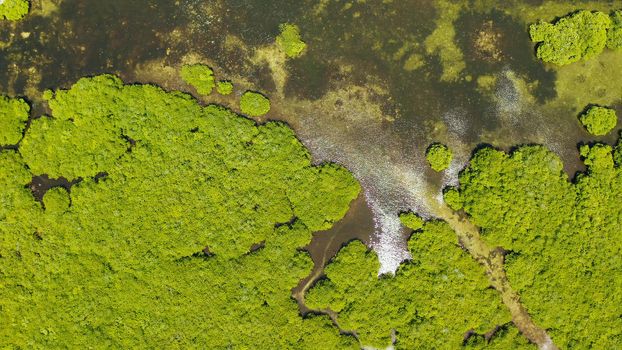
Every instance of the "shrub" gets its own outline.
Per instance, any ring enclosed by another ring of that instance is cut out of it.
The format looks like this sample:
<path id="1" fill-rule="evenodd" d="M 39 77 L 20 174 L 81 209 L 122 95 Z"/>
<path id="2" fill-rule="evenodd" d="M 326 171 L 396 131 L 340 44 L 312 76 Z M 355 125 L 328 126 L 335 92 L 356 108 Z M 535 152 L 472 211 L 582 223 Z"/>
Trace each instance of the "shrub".
<path id="1" fill-rule="evenodd" d="M 301 40 L 300 31 L 298 26 L 293 24 L 286 23 L 280 25 L 280 29 L 281 33 L 277 36 L 276 41 L 278 46 L 288 57 L 295 58 L 301 56 L 306 47 L 306 43 Z"/>
<path id="2" fill-rule="evenodd" d="M 448 168 L 453 158 L 453 154 L 450 149 L 446 146 L 442 144 L 438 143 L 434 143 L 427 148 L 426 154 L 426 158 L 432 169 L 438 172 L 444 170 Z"/>
<path id="3" fill-rule="evenodd" d="M 233 91 L 233 84 L 229 81 L 220 81 L 216 83 L 216 88 L 218 93 L 222 95 L 228 95 L 232 93 Z"/>
<path id="4" fill-rule="evenodd" d="M 213 72 L 211 68 L 205 65 L 201 64 L 194 64 L 190 65 L 186 65 L 182 66 L 181 72 L 181 76 L 184 81 L 189 84 L 193 86 L 199 94 L 204 95 L 209 95 L 212 91 L 216 84 L 214 79 Z"/>
<path id="5" fill-rule="evenodd" d="M 269 99 L 260 93 L 251 91 L 246 91 L 241 97 L 240 104 L 241 112 L 252 117 L 262 116 L 269 112 L 270 108 L 270 103 Z"/>
<path id="6" fill-rule="evenodd" d="M 584 113 L 579 117 L 580 121 L 590 134 L 600 136 L 605 135 L 612 131 L 617 126 L 617 118 L 615 110 L 609 108 L 597 106 L 592 106 Z"/>

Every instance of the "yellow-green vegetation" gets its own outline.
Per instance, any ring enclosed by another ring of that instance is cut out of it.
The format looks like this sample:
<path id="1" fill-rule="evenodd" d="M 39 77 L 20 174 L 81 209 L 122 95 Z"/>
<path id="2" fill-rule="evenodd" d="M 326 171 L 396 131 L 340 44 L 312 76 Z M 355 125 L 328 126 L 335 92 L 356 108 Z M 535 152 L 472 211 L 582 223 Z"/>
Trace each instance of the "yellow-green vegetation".
<path id="1" fill-rule="evenodd" d="M 599 136 L 608 134 L 610 132 L 617 126 L 617 116 L 614 109 L 598 106 L 592 106 L 579 117 L 580 121 L 590 134 Z"/>
<path id="2" fill-rule="evenodd" d="M 622 10 L 619 10 L 612 13 L 611 18 L 611 26 L 608 31 L 607 46 L 610 49 L 618 49 L 622 48 Z"/>
<path id="3" fill-rule="evenodd" d="M 464 204 L 461 197 L 459 192 L 456 188 L 452 187 L 448 187 L 443 190 L 443 198 L 445 202 L 450 208 L 454 210 L 458 210 L 462 209 Z"/>
<path id="4" fill-rule="evenodd" d="M 209 95 L 213 89 L 216 85 L 212 69 L 206 65 L 200 64 L 191 64 L 189 65 L 183 65 L 181 69 L 181 76 L 184 81 L 189 84 L 193 86 L 199 94 L 204 95 Z"/>
<path id="5" fill-rule="evenodd" d="M 523 303 L 536 323 L 545 329 L 560 349 L 614 349 L 622 343 L 622 263 L 621 256 L 622 190 L 621 145 L 612 150 L 611 145 L 597 144 L 579 149 L 588 171 L 578 175 L 572 183 L 563 170 L 563 165 L 558 156 L 541 146 L 523 146 L 509 154 L 490 148 L 483 148 L 474 155 L 468 167 L 460 176 L 460 194 L 466 211 L 472 222 L 482 228 L 482 235 L 490 246 L 499 246 L 508 252 L 505 258 L 505 267 L 510 283 L 520 296 Z"/>
<path id="6" fill-rule="evenodd" d="M 216 88 L 218 93 L 222 95 L 230 95 L 233 91 L 234 88 L 232 82 L 228 81 L 220 81 L 216 83 Z"/>
<path id="7" fill-rule="evenodd" d="M 414 231 L 420 230 L 423 226 L 424 224 L 424 220 L 420 217 L 414 213 L 410 211 L 406 212 L 404 212 L 400 213 L 399 218 L 401 222 L 404 226 L 409 228 Z"/>
<path id="8" fill-rule="evenodd" d="M 427 148 L 426 153 L 426 158 L 428 162 L 432 169 L 438 172 L 442 171 L 448 168 L 453 158 L 453 153 L 447 146 L 440 143 L 433 143 Z"/>
<path id="9" fill-rule="evenodd" d="M 588 59 L 601 53 L 607 44 L 607 31 L 611 26 L 611 20 L 607 14 L 598 11 L 592 12 L 583 10 L 569 15 L 560 19 L 554 23 L 542 22 L 530 25 L 530 32 L 531 40 L 537 43 L 536 56 L 544 61 L 560 65 L 564 65 L 584 59 Z"/>
<path id="10" fill-rule="evenodd" d="M 288 23 L 284 23 L 279 26 L 280 30 L 280 34 L 276 38 L 276 42 L 278 46 L 287 56 L 291 58 L 295 58 L 301 56 L 306 47 L 306 43 L 301 39 L 300 30 L 297 25 Z"/>
<path id="11" fill-rule="evenodd" d="M 25 123 L 29 116 L 30 107 L 24 100 L 17 98 L 8 98 L 10 97 L 0 95 L 0 146 L 13 145 L 17 144 L 22 137 L 23 132 L 25 128 Z"/>
<path id="12" fill-rule="evenodd" d="M 21 19 L 26 16 L 29 10 L 30 5 L 28 0 L 4 0 L 0 2 L 0 19 L 4 19 L 12 21 L 16 21 Z"/>
<path id="13" fill-rule="evenodd" d="M 436 3 L 438 18 L 436 24 L 436 29 L 424 40 L 425 47 L 428 54 L 435 54 L 439 56 L 443 68 L 443 72 L 441 76 L 441 81 L 457 81 L 466 66 L 463 53 L 457 45 L 455 41 L 456 32 L 455 31 L 454 23 L 458 18 L 462 9 L 462 4 L 445 0 L 437 0 Z"/>
<path id="14" fill-rule="evenodd" d="M 152 85 L 125 85 L 118 78 L 107 75 L 81 79 L 69 89 L 47 94 L 52 115 L 35 120 L 17 150 L 0 150 L 0 320 L 0 345 L 11 348 L 76 348 L 337 349 L 357 348 L 352 336 L 340 335 L 326 316 L 301 318 L 290 291 L 313 267 L 308 254 L 298 249 L 309 243 L 313 231 L 328 229 L 347 212 L 350 203 L 359 193 L 359 184 L 345 168 L 330 163 L 314 167 L 308 152 L 285 124 L 274 122 L 259 125 L 215 104 L 203 107 L 187 94 L 165 91 Z M 34 176 L 43 174 L 83 178 L 67 191 L 58 187 L 47 191 L 40 204 L 27 186 Z M 261 249 L 251 251 L 252 246 L 263 241 Z"/>
<path id="15" fill-rule="evenodd" d="M 257 92 L 251 91 L 247 91 L 242 94 L 240 101 L 240 108 L 243 113 L 249 116 L 253 117 L 262 116 L 268 113 L 270 109 L 270 103 L 269 99 L 262 94 Z"/>
<path id="16" fill-rule="evenodd" d="M 402 264 L 394 276 L 378 276 L 379 263 L 376 255 L 359 241 L 354 241 L 343 247 L 325 270 L 326 278 L 320 281 L 307 293 L 306 300 L 309 306 L 320 309 L 329 308 L 337 314 L 336 321 L 342 329 L 355 331 L 362 345 L 377 348 L 385 348 L 392 343 L 391 335 L 394 329 L 396 338 L 395 349 L 451 349 L 460 348 L 468 331 L 484 334 L 510 321 L 510 315 L 503 305 L 496 291 L 490 285 L 482 267 L 463 250 L 458 243 L 456 235 L 447 224 L 439 221 L 428 222 L 424 225 L 411 214 L 404 214 L 401 220 L 414 221 L 414 226 L 420 230 L 414 233 L 407 244 L 413 259 Z M 495 334 L 490 345 L 481 337 L 469 337 L 469 345 L 473 348 L 504 349 L 504 345 L 512 344 L 511 349 L 532 348 L 514 331 Z"/>

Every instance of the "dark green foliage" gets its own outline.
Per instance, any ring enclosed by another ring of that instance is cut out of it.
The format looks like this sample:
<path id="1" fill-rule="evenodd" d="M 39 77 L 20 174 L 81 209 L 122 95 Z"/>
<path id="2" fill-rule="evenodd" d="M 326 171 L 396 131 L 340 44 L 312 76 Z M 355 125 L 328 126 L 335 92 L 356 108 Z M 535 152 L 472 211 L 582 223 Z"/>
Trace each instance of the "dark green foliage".
<path id="1" fill-rule="evenodd" d="M 306 47 L 306 43 L 301 40 L 300 31 L 298 26 L 293 24 L 286 23 L 280 25 L 280 29 L 281 33 L 276 37 L 276 42 L 279 47 L 288 57 L 295 58 L 300 56 L 303 52 Z"/>
<path id="2" fill-rule="evenodd" d="M 609 108 L 597 106 L 592 106 L 584 113 L 579 117 L 580 121 L 590 134 L 595 135 L 606 135 L 614 129 L 617 123 L 617 116 L 614 110 Z"/>
<path id="3" fill-rule="evenodd" d="M 8 20 L 15 21 L 19 20 L 26 16 L 29 10 L 30 5 L 28 0 L 5 0 L 0 3 L 0 19 L 4 19 Z"/>
<path id="4" fill-rule="evenodd" d="M 218 106 L 202 107 L 189 96 L 147 85 L 125 85 L 117 78 L 108 75 L 79 80 L 70 90 L 47 94 L 54 119 L 41 118 L 28 133 L 25 159 L 13 151 L 0 151 L 0 269 L 0 345 L 25 348 L 173 348 L 332 349 L 355 348 L 354 338 L 340 335 L 326 317 L 301 318 L 290 290 L 312 269 L 311 259 L 298 249 L 309 242 L 313 228 L 327 228 L 341 217 L 360 190 L 358 184 L 346 169 L 332 164 L 312 166 L 308 152 L 284 123 L 269 123 L 260 126 Z M 50 189 L 43 198 L 43 205 L 35 200 L 27 185 L 35 174 L 69 175 L 78 173 L 85 178 L 68 192 L 61 188 Z M 112 135 L 124 135 L 134 143 L 113 157 L 98 157 L 99 151 Z M 251 245 L 265 241 L 263 249 L 250 253 Z M 45 157 L 34 156 L 34 150 L 46 151 Z M 107 173 L 94 179 L 96 171 Z"/>
<path id="5" fill-rule="evenodd" d="M 190 65 L 186 65 L 182 66 L 181 71 L 181 76 L 184 81 L 189 84 L 193 86 L 199 94 L 204 95 L 209 95 L 213 89 L 216 85 L 212 69 L 206 65 L 200 64 L 194 64 Z"/>
<path id="6" fill-rule="evenodd" d="M 29 116 L 30 107 L 24 100 L 0 95 L 0 145 L 16 145 L 22 137 L 26 122 Z"/>
<path id="7" fill-rule="evenodd" d="M 443 190 L 443 197 L 445 202 L 450 208 L 454 210 L 458 210 L 462 209 L 464 204 L 461 197 L 460 198 L 460 193 L 456 188 L 452 187 L 449 187 Z"/>
<path id="8" fill-rule="evenodd" d="M 601 12 L 579 11 L 559 19 L 555 24 L 544 22 L 530 25 L 530 35 L 532 41 L 538 43 L 537 48 L 536 56 L 544 61 L 560 65 L 564 65 L 584 59 L 588 59 L 601 53 L 607 43 L 607 31 L 611 25 L 611 21 L 608 15 Z"/>
<path id="9" fill-rule="evenodd" d="M 608 49 L 617 49 L 622 48 L 622 10 L 615 11 L 611 16 L 610 15 L 612 24 L 608 31 L 607 44 Z"/>
<path id="10" fill-rule="evenodd" d="M 610 145 L 581 146 L 581 153 L 588 170 L 577 177 L 575 185 L 562 170 L 562 163 L 556 155 L 542 147 L 536 146 L 521 147 L 510 155 L 488 148 L 478 151 L 460 177 L 461 193 L 465 209 L 472 221 L 483 229 L 483 236 L 491 246 L 500 246 L 510 252 L 506 257 L 506 269 L 511 285 L 521 296 L 522 301 L 537 324 L 546 329 L 556 345 L 563 349 L 572 348 L 614 349 L 622 343 L 622 257 L 622 170 L 613 161 L 620 158 L 617 150 L 614 158 Z"/>
<path id="11" fill-rule="evenodd" d="M 241 111 L 245 114 L 252 117 L 262 116 L 269 112 L 270 108 L 270 102 L 268 98 L 261 94 L 256 92 L 251 91 L 247 91 L 241 96 L 240 105 Z"/>
<path id="12" fill-rule="evenodd" d="M 357 240 L 343 248 L 325 270 L 327 278 L 321 281 L 308 292 L 307 301 L 310 306 L 317 308 L 329 308 L 338 314 L 337 321 L 341 328 L 356 331 L 362 344 L 382 348 L 391 344 L 391 331 L 395 329 L 397 336 L 396 349 L 453 349 L 461 347 L 465 334 L 470 330 L 483 334 L 510 320 L 509 314 L 503 305 L 496 291 L 491 288 L 482 267 L 469 256 L 458 244 L 456 235 L 447 224 L 435 221 L 426 223 L 421 232 L 415 232 L 408 243 L 413 260 L 403 264 L 394 276 L 377 277 L 379 263 L 375 254 Z M 486 344 L 480 344 L 475 348 L 483 348 Z"/>
<path id="13" fill-rule="evenodd" d="M 426 154 L 426 158 L 432 169 L 438 172 L 444 170 L 448 168 L 453 158 L 453 154 L 451 150 L 446 146 L 442 144 L 438 143 L 434 143 L 427 148 Z"/>

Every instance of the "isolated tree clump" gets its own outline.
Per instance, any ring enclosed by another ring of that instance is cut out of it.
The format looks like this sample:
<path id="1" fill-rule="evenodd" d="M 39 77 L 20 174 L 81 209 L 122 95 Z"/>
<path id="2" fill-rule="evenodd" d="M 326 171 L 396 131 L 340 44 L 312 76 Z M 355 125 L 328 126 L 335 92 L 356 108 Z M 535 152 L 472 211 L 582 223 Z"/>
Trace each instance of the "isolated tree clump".
<path id="1" fill-rule="evenodd" d="M 482 267 L 460 247 L 456 235 L 447 224 L 439 221 L 428 222 L 422 225 L 420 220 L 411 213 L 401 216 L 405 223 L 420 229 L 413 233 L 408 243 L 413 259 L 403 263 L 394 276 L 378 276 L 379 262 L 376 254 L 359 241 L 353 241 L 339 251 L 337 255 L 325 269 L 326 278 L 319 281 L 306 295 L 306 304 L 315 309 L 329 309 L 337 313 L 336 321 L 341 329 L 356 332 L 362 347 L 385 348 L 392 344 L 392 331 L 396 336 L 395 349 L 422 349 L 461 348 L 466 335 L 471 332 L 482 335 L 492 330 L 498 325 L 504 325 L 510 322 L 510 316 L 496 291 L 492 289 Z M 471 342 L 472 348 L 502 349 L 502 344 L 512 343 L 515 348 L 533 348 L 517 332 L 494 335 L 491 345 L 474 335 Z"/>
<path id="2" fill-rule="evenodd" d="M 607 44 L 608 36 L 607 30 L 611 27 L 611 20 L 607 14 L 600 12 L 594 12 L 582 10 L 571 14 L 558 20 L 554 23 L 542 22 L 530 25 L 530 31 L 531 40 L 537 43 L 536 56 L 544 61 L 560 65 L 566 65 L 577 61 L 591 58 L 601 53 Z"/>
<path id="3" fill-rule="evenodd" d="M 216 88 L 218 93 L 222 95 L 228 95 L 232 93 L 234 88 L 233 85 L 230 81 L 220 81 L 216 83 Z"/>
<path id="4" fill-rule="evenodd" d="M 451 150 L 446 146 L 439 143 L 435 143 L 430 145 L 426 151 L 426 158 L 428 162 L 432 169 L 438 172 L 442 171 L 448 168 L 453 158 L 453 154 Z"/>
<path id="5" fill-rule="evenodd" d="M 0 2 L 0 19 L 4 19 L 12 21 L 16 21 L 21 19 L 26 16 L 29 10 L 30 5 L 28 0 L 4 0 Z"/>
<path id="6" fill-rule="evenodd" d="M 278 46 L 287 56 L 291 58 L 295 58 L 301 56 L 306 47 L 306 43 L 300 39 L 301 37 L 299 27 L 294 24 L 286 23 L 279 26 L 280 30 L 280 34 L 276 38 L 276 42 Z"/>
<path id="7" fill-rule="evenodd" d="M 188 65 L 183 65 L 181 69 L 181 76 L 184 81 L 195 88 L 197 92 L 201 95 L 207 95 L 211 94 L 212 90 L 216 85 L 214 76 L 213 71 L 209 66 L 201 64 L 192 64 Z"/>
<path id="8" fill-rule="evenodd" d="M 14 145 L 18 143 L 22 137 L 22 134 L 25 128 L 25 123 L 28 119 L 29 115 L 30 107 L 24 100 L 17 98 L 12 98 L 0 95 L 0 146 L 5 145 Z"/>
<path id="9" fill-rule="evenodd" d="M 579 118 L 582 124 L 590 134 L 600 136 L 605 135 L 612 131 L 617 126 L 617 116 L 614 109 L 598 106 L 592 106 L 584 113 Z"/>
<path id="10" fill-rule="evenodd" d="M 252 117 L 262 116 L 268 113 L 270 109 L 270 103 L 269 99 L 260 93 L 251 91 L 246 91 L 241 97 L 240 102 L 240 106 L 242 113 Z"/>
<path id="11" fill-rule="evenodd" d="M 622 286 L 622 205 L 622 176 L 620 147 L 614 151 L 608 144 L 583 145 L 580 151 L 587 169 L 570 182 L 559 157 L 542 146 L 522 146 L 510 154 L 489 148 L 480 149 L 472 158 L 469 165 L 460 176 L 460 196 L 471 221 L 482 229 L 482 236 L 490 246 L 501 246 L 506 252 L 505 267 L 510 283 L 520 296 L 523 304 L 536 323 L 546 330 L 558 348 L 616 348 L 622 341 Z"/>
<path id="12" fill-rule="evenodd" d="M 152 348 L 355 349 L 357 344 L 353 337 L 339 334 L 326 316 L 301 318 L 290 290 L 310 272 L 313 264 L 307 253 L 299 249 L 309 243 L 313 231 L 328 228 L 345 214 L 361 187 L 346 169 L 331 163 L 314 167 L 308 152 L 285 124 L 273 122 L 259 125 L 217 105 L 201 106 L 191 96 L 178 92 L 166 92 L 152 85 L 125 85 L 116 77 L 105 75 L 81 79 L 68 90 L 46 93 L 52 116 L 36 119 L 17 150 L 0 150 L 0 320 L 0 344 L 17 348 Z M 47 191 L 39 203 L 28 186 L 34 176 L 44 174 L 80 179 L 68 191 L 58 186 Z M 262 249 L 250 249 L 263 241 Z"/>

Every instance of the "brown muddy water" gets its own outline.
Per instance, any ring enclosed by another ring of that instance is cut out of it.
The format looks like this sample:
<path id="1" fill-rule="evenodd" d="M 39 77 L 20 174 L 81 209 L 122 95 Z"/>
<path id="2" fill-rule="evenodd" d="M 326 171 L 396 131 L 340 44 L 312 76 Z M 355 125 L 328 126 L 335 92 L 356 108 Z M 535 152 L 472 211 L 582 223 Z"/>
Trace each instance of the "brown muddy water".
<path id="1" fill-rule="evenodd" d="M 0 88 L 4 93 L 23 96 L 32 102 L 35 116 L 47 112 L 40 95 L 47 88 L 66 88 L 82 76 L 113 72 L 127 82 L 157 83 L 165 88 L 195 92 L 181 81 L 177 72 L 182 63 L 205 62 L 214 68 L 218 79 L 231 79 L 237 88 L 231 97 L 208 96 L 200 101 L 219 103 L 236 110 L 238 97 L 246 89 L 260 90 L 271 98 L 273 109 L 266 118 L 286 121 L 293 127 L 316 161 L 335 161 L 348 167 L 362 183 L 364 196 L 355 201 L 348 216 L 329 231 L 316 234 L 308 249 L 317 265 L 313 274 L 319 276 L 322 268 L 343 243 L 359 237 L 377 251 L 382 263 L 382 272 L 391 272 L 407 256 L 402 229 L 397 214 L 411 208 L 426 217 L 442 216 L 437 210 L 443 185 L 457 184 L 457 174 L 466 164 L 474 148 L 486 144 L 507 150 L 519 144 L 538 143 L 546 145 L 563 159 L 570 175 L 581 169 L 576 144 L 595 140 L 578 125 L 577 116 L 588 103 L 610 104 L 621 112 L 622 85 L 618 77 L 622 53 L 606 53 L 591 61 L 560 68 L 543 64 L 534 57 L 534 47 L 527 34 L 528 25 L 539 18 L 550 20 L 574 10 L 577 5 L 555 1 L 513 1 L 493 2 L 413 0 L 409 1 L 173 0 L 33 0 L 31 14 L 20 23 L 0 23 Z M 287 60 L 273 45 L 280 23 L 297 23 L 308 46 L 303 57 Z M 453 149 L 456 156 L 449 170 L 442 174 L 432 172 L 425 162 L 424 151 L 431 142 L 444 142 Z M 609 1 L 582 1 L 581 7 L 609 11 L 615 4 Z M 600 139 L 612 143 L 617 133 Z"/>

